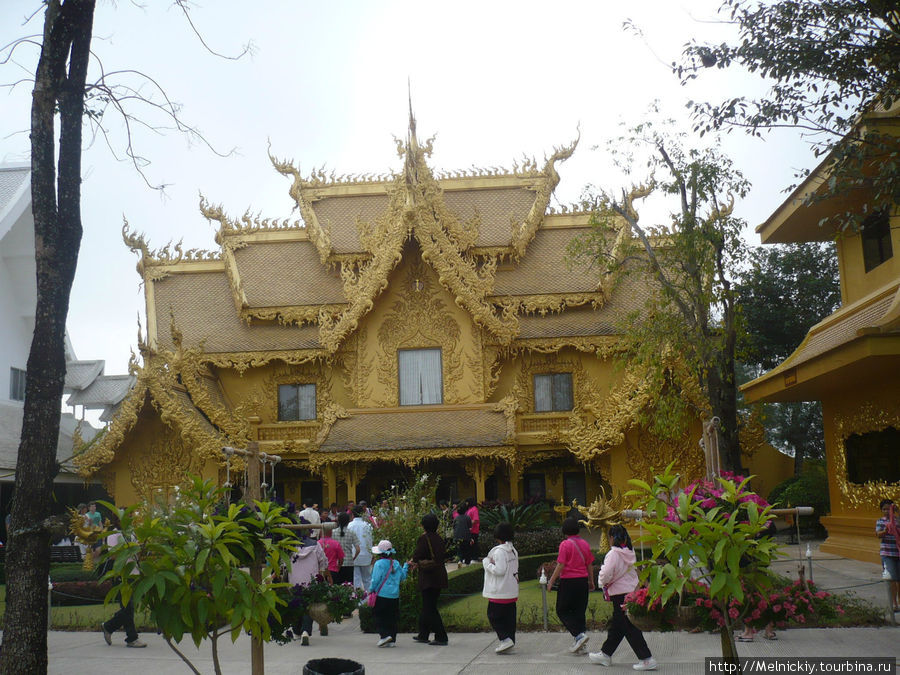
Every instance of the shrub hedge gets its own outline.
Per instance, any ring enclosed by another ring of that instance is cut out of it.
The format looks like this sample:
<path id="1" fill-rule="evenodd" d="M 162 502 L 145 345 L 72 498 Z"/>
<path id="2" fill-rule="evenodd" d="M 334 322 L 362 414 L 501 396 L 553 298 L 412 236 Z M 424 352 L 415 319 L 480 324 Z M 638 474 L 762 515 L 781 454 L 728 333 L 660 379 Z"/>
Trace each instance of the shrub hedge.
<path id="1" fill-rule="evenodd" d="M 559 545 L 564 538 L 559 527 L 553 527 L 516 533 L 513 543 L 521 557 L 540 554 L 557 553 Z M 484 557 L 496 543 L 491 532 L 482 531 L 479 536 L 478 544 L 480 557 Z"/>

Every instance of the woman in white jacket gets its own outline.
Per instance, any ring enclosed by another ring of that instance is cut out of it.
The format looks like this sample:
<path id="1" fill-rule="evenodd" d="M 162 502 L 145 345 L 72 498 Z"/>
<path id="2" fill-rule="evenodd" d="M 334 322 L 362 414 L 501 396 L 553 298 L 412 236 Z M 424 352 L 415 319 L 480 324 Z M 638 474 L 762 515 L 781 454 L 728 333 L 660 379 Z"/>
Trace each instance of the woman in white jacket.
<path id="1" fill-rule="evenodd" d="M 607 666 L 611 665 L 611 658 L 623 638 L 626 639 L 640 661 L 632 666 L 634 670 L 655 670 L 657 665 L 640 630 L 631 623 L 622 607 L 625 596 L 636 588 L 639 582 L 635 566 L 635 556 L 630 537 L 625 527 L 621 525 L 614 525 L 609 530 L 610 551 L 606 554 L 598 576 L 599 585 L 604 589 L 613 606 L 612 617 L 606 640 L 599 652 L 590 653 L 589 658 L 592 663 Z"/>
<path id="2" fill-rule="evenodd" d="M 497 543 L 483 560 L 484 578 L 483 596 L 488 599 L 487 617 L 500 642 L 494 652 L 499 653 L 508 652 L 515 644 L 516 620 L 516 605 L 518 597 L 518 553 L 512 543 L 514 530 L 508 522 L 501 522 L 495 528 L 493 534 Z"/>

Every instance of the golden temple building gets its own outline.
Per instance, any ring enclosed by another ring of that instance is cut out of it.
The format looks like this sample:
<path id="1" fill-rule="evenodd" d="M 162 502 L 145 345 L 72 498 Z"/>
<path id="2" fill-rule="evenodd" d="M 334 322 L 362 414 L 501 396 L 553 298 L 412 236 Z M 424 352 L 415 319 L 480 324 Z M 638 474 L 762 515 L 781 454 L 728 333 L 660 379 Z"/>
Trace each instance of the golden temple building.
<path id="1" fill-rule="evenodd" d="M 419 144 L 412 119 L 407 140 L 397 142 L 402 167 L 392 175 L 336 178 L 320 171 L 304 177 L 291 163 L 270 158 L 276 170 L 292 181 L 289 190 L 303 221 L 232 217 L 201 199 L 201 212 L 217 226 L 217 251 L 150 250 L 143 238 L 124 228 L 125 241 L 140 257 L 138 267 L 147 300 L 146 337 L 141 336 L 142 365 L 131 364 L 137 382 L 105 432 L 76 459 L 83 475 L 99 474 L 118 504 L 172 491 L 192 473 L 226 481 L 221 448 L 258 441 L 261 451 L 281 456 L 274 480 L 280 497 L 295 501 L 311 496 L 321 505 L 373 498 L 418 470 L 440 477 L 438 497 L 516 500 L 543 498 L 586 504 L 602 487 L 626 490 L 626 481 L 675 460 L 685 477 L 704 474 L 704 454 L 698 443 L 700 425 L 677 443 L 657 439 L 639 426 L 638 415 L 654 404 L 640 375 L 615 366 L 618 317 L 643 306 L 649 290 L 628 279 L 615 287 L 592 270 L 568 262 L 567 244 L 591 227 L 588 210 L 548 207 L 559 178 L 555 165 L 571 156 L 576 144 L 558 149 L 543 163 L 528 160 L 512 169 L 435 174 L 428 164 L 432 143 Z"/>
<path id="2" fill-rule="evenodd" d="M 878 502 L 889 497 L 900 504 L 900 215 L 896 207 L 872 212 L 869 194 L 857 189 L 850 196 L 826 197 L 832 156 L 827 156 L 819 166 L 757 230 L 763 243 L 793 243 L 835 240 L 838 257 L 842 306 L 810 329 L 800 347 L 775 369 L 742 387 L 746 399 L 751 402 L 818 400 L 822 402 L 831 513 L 821 520 L 829 535 L 821 547 L 823 551 L 870 562 L 879 562 L 879 541 L 874 535 L 874 523 L 881 515 Z M 863 135 L 872 131 L 896 137 L 899 105 L 889 111 L 870 111 L 859 119 Z M 832 217 L 849 209 L 868 215 L 858 230 L 843 230 L 841 221 Z"/>

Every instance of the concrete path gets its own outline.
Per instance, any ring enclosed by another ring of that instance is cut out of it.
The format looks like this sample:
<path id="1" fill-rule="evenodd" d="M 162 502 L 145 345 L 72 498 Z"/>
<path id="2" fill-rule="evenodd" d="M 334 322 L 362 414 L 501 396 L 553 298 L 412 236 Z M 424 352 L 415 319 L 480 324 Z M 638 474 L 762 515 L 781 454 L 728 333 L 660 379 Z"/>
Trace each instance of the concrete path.
<path id="1" fill-rule="evenodd" d="M 402 673 L 419 673 L 423 675 L 480 674 L 484 675 L 631 672 L 630 666 L 635 660 L 630 648 L 624 642 L 614 656 L 614 667 L 608 670 L 590 663 L 586 657 L 567 653 L 572 638 L 562 633 L 525 633 L 518 635 L 516 648 L 506 655 L 495 655 L 496 637 L 485 633 L 451 634 L 448 647 L 434 647 L 413 642 L 411 634 L 399 634 L 396 648 L 376 648 L 377 636 L 360 633 L 357 620 L 349 620 L 330 627 L 329 637 L 312 636 L 310 646 L 304 647 L 296 642 L 285 646 L 267 645 L 265 651 L 266 675 L 299 674 L 308 660 L 329 657 L 349 658 L 364 665 L 367 675 L 396 675 Z M 141 635 L 149 646 L 145 649 L 127 649 L 119 638 L 112 647 L 106 646 L 100 634 L 52 632 L 50 636 L 50 672 L 61 674 L 84 673 L 95 675 L 147 674 L 160 675 L 189 673 L 188 669 L 158 635 Z M 799 629 L 779 632 L 779 641 L 761 641 L 737 645 L 741 656 L 825 657 L 900 656 L 900 628 L 837 628 L 833 629 Z M 660 664 L 659 673 L 703 673 L 703 658 L 721 656 L 718 634 L 646 633 L 649 647 Z M 227 640 L 219 647 L 224 673 L 237 675 L 250 672 L 250 640 L 243 636 L 233 645 Z M 205 644 L 198 650 L 191 643 L 183 649 L 202 673 L 213 673 L 209 645 Z M 605 635 L 593 633 L 587 649 L 599 650 Z"/>

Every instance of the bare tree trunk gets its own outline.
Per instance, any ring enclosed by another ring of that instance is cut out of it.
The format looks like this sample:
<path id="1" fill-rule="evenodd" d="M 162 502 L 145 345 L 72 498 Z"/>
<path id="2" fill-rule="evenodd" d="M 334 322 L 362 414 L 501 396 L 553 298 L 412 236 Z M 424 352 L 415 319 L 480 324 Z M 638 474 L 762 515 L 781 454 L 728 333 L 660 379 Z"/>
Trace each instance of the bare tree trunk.
<path id="1" fill-rule="evenodd" d="M 34 335 L 28 360 L 23 425 L 17 460 L 15 490 L 11 511 L 11 530 L 6 558 L 7 586 L 5 624 L 0 669 L 1 673 L 45 673 L 47 669 L 47 583 L 49 572 L 49 534 L 44 523 L 49 515 L 53 479 L 58 471 L 56 459 L 61 404 L 65 375 L 65 325 L 82 233 L 80 209 L 81 151 L 85 85 L 95 0 L 49 0 L 46 10 L 43 43 L 35 78 L 31 120 L 32 181 L 32 204 L 34 217 L 37 294 Z M 61 121 L 58 178 L 55 168 L 55 116 L 58 109 Z"/>

